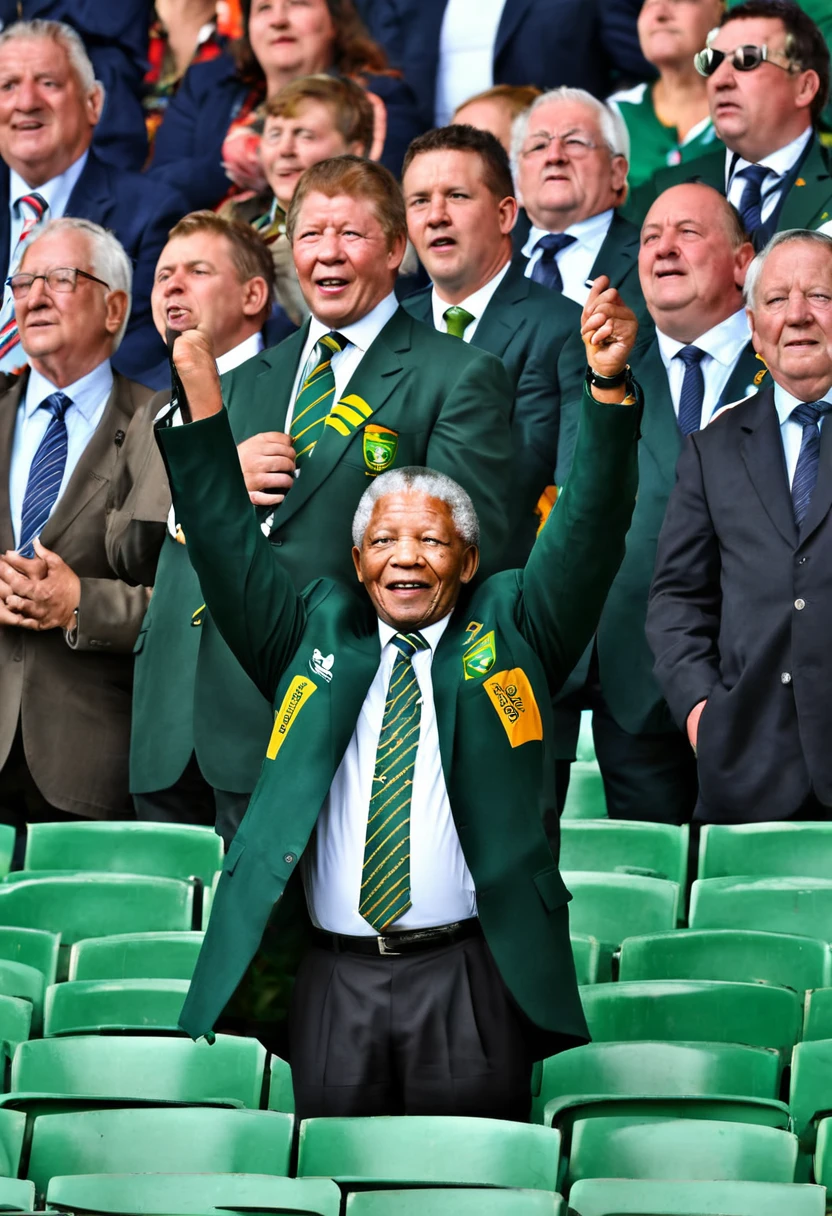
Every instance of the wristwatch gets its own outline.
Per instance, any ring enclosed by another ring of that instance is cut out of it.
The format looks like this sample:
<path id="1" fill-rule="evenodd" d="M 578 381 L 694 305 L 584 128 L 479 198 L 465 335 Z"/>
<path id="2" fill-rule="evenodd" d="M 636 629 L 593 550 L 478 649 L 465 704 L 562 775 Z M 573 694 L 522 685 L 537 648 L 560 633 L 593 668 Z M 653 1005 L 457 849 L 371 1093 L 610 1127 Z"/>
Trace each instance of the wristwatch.
<path id="1" fill-rule="evenodd" d="M 585 378 L 586 383 L 590 390 L 594 387 L 605 390 L 617 388 L 626 385 L 628 392 L 632 392 L 633 381 L 631 368 L 628 363 L 622 371 L 613 376 L 604 376 L 596 372 L 588 365 Z"/>

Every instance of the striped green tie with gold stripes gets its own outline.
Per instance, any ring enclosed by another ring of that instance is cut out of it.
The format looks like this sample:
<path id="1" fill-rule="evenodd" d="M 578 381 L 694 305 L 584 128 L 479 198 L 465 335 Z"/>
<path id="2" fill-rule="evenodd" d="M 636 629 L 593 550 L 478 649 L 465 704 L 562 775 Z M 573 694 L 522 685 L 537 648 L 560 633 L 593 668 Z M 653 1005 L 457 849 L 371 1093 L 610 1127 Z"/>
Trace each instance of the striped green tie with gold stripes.
<path id="1" fill-rule="evenodd" d="M 295 449 L 296 466 L 300 468 L 310 456 L 323 432 L 325 422 L 334 401 L 335 379 L 331 366 L 331 358 L 349 345 L 348 340 L 334 330 L 322 336 L 316 344 L 307 365 L 304 378 L 296 396 L 292 418 L 292 442 Z"/>
<path id="2" fill-rule="evenodd" d="M 410 819 L 413 777 L 421 720 L 421 694 L 411 660 L 416 651 L 430 648 L 420 633 L 397 634 L 391 640 L 398 650 L 390 679 L 378 743 L 365 842 L 359 914 L 381 934 L 411 906 L 410 869 Z"/>

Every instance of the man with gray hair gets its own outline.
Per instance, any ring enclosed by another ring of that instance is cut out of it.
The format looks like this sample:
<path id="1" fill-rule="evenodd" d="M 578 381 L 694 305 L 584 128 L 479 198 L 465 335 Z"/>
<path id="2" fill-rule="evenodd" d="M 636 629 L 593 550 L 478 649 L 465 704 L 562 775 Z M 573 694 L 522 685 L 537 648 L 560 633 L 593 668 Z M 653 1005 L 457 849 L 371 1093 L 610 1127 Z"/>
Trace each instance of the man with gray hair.
<path id="1" fill-rule="evenodd" d="M 697 754 L 700 794 L 694 818 L 702 822 L 735 823 L 793 819 L 828 819 L 832 813 L 832 700 L 829 695 L 832 669 L 828 622 L 832 604 L 832 432 L 823 420 L 832 408 L 832 238 L 803 229 L 779 232 L 751 264 L 745 281 L 746 303 L 755 348 L 774 383 L 727 409 L 705 429 L 690 435 L 682 451 L 660 538 L 647 619 L 647 636 L 655 656 L 655 672 L 674 717 Z"/>
<path id="2" fill-rule="evenodd" d="M 58 819 L 123 817 L 129 810 L 127 775 L 133 648 L 146 605 L 146 593 L 115 578 L 108 564 L 105 545 L 105 504 L 129 421 L 152 392 L 114 372 L 110 364 L 129 319 L 132 268 L 127 254 L 114 237 L 90 221 L 66 218 L 52 221 L 28 245 L 10 283 L 22 348 L 30 366 L 17 380 L 4 380 L 0 404 L 0 803 L 0 820 L 18 828 L 21 847 L 26 823 Z"/>
<path id="3" fill-rule="evenodd" d="M 526 275 L 584 305 L 589 293 L 589 282 L 603 273 L 631 304 L 639 299 L 638 261 L 639 230 L 617 213 L 627 198 L 629 139 L 626 126 L 619 114 L 582 89 L 562 87 L 543 94 L 515 123 L 512 138 L 512 160 L 518 196 L 524 208 L 514 232 L 515 246 L 528 260 Z M 643 311 L 636 308 L 641 323 Z"/>
<path id="4" fill-rule="evenodd" d="M 150 300 L 155 265 L 170 228 L 188 208 L 176 191 L 102 161 L 90 146 L 105 100 L 80 37 L 68 26 L 56 21 L 35 20 L 11 25 L 0 33 L 0 220 L 0 263 L 5 275 L 13 273 L 38 224 L 65 215 L 84 217 L 114 232 L 134 265 L 134 302 L 125 339 L 115 359 L 115 367 L 125 375 L 160 389 L 167 383 L 165 350 L 152 322 Z M 0 312 L 0 370 L 11 372 L 25 363 L 14 319 L 14 303 L 7 287 Z"/>

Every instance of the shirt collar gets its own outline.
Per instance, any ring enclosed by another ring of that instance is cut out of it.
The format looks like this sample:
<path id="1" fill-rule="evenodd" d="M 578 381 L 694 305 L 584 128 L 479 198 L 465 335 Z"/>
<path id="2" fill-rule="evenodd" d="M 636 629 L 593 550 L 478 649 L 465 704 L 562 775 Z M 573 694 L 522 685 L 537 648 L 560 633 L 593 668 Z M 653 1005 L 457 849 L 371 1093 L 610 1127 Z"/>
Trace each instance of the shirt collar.
<path id="1" fill-rule="evenodd" d="M 456 305 L 466 310 L 477 321 L 481 318 L 497 289 L 509 270 L 511 259 L 509 258 L 504 267 L 484 285 Z M 450 306 L 447 301 L 443 301 L 439 296 L 434 285 L 431 295 L 432 309 L 435 328 L 439 329 L 444 319 L 444 314 Z"/>
<path id="2" fill-rule="evenodd" d="M 221 375 L 237 367 L 244 362 L 258 354 L 263 348 L 264 344 L 262 334 L 258 331 L 247 338 L 226 353 L 217 357 L 216 362 L 218 371 Z"/>
<path id="3" fill-rule="evenodd" d="M 597 249 L 605 238 L 614 214 L 613 209 L 609 209 L 568 226 L 563 232 L 576 238 L 577 243 L 591 249 Z M 538 240 L 542 237 L 549 234 L 549 230 L 539 228 L 533 225 L 530 230 L 528 239 L 522 250 L 524 256 L 530 257 Z"/>
<path id="4" fill-rule="evenodd" d="M 14 170 L 10 170 L 9 193 L 10 205 L 14 205 L 20 197 L 35 192 L 43 197 L 49 208 L 49 218 L 59 218 L 64 214 L 72 192 L 87 162 L 89 152 L 87 150 L 61 174 L 40 186 L 34 188 L 30 186 Z"/>
<path id="5" fill-rule="evenodd" d="M 801 399 L 795 397 L 775 381 L 774 386 L 774 400 L 779 422 L 781 426 L 787 421 L 795 408 L 801 403 Z M 832 404 L 832 386 L 820 400 Z"/>
<path id="6" fill-rule="evenodd" d="M 349 325 L 340 327 L 337 331 L 350 343 L 361 351 L 365 352 L 397 310 L 399 306 L 395 293 L 391 292 L 366 315 Z M 322 336 L 332 331 L 332 326 L 320 320 L 313 315 L 311 319 L 307 343 L 314 345 Z"/>
<path id="7" fill-rule="evenodd" d="M 696 338 L 693 344 L 723 366 L 730 367 L 735 363 L 737 358 L 750 339 L 750 326 L 744 309 L 740 309 L 729 317 Z M 665 368 L 669 369 L 672 359 L 688 344 L 677 340 L 665 334 L 657 328 L 657 338 L 660 352 Z"/>
<path id="8" fill-rule="evenodd" d="M 77 409 L 88 422 L 92 419 L 97 408 L 109 397 L 113 384 L 113 373 L 109 360 L 105 360 L 90 372 L 75 382 L 60 389 L 73 401 L 73 409 Z M 24 410 L 24 417 L 31 417 L 47 397 L 58 390 L 54 384 L 32 367 L 27 383 Z"/>
<path id="9" fill-rule="evenodd" d="M 726 150 L 726 181 L 728 185 L 738 173 L 747 168 L 753 163 L 757 163 L 767 168 L 780 178 L 788 173 L 799 160 L 808 143 L 813 136 L 813 129 L 810 127 L 795 139 L 758 162 L 750 162 L 740 157 L 736 157 L 730 150 Z"/>
<path id="10" fill-rule="evenodd" d="M 421 635 L 428 644 L 433 655 L 451 619 L 452 611 L 440 620 L 418 630 Z M 394 628 L 379 618 L 378 623 L 379 635 L 382 652 L 398 631 Z"/>

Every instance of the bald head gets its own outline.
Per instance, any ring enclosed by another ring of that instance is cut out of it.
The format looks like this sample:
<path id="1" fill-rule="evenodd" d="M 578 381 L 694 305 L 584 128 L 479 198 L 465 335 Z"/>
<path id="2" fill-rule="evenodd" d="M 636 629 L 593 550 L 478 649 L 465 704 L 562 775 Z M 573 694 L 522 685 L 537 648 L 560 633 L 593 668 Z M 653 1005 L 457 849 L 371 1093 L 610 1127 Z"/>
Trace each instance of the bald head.
<path id="1" fill-rule="evenodd" d="M 639 270 L 641 286 L 650 313 L 658 329 L 676 340 L 690 343 L 743 307 L 742 290 L 746 269 L 754 254 L 735 210 L 718 191 L 702 183 L 688 183 L 666 190 L 654 202 L 642 225 Z"/>

